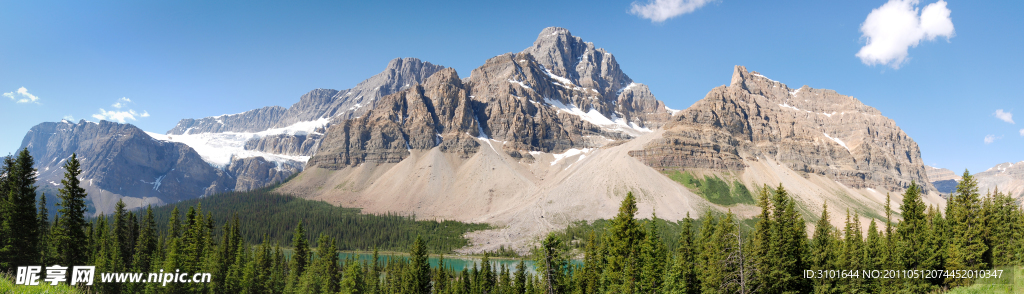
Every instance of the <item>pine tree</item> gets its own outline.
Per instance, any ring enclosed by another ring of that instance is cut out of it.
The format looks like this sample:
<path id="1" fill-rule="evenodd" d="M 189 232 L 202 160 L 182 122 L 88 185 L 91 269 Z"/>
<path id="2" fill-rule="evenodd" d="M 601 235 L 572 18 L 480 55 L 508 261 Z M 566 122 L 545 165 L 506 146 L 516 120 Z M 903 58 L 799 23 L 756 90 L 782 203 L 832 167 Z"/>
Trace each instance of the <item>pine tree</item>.
<path id="1" fill-rule="evenodd" d="M 39 227 L 36 204 L 36 172 L 33 159 L 26 148 L 20 151 L 9 170 L 6 178 L 7 188 L 7 194 L 2 196 L 8 199 L 4 202 L 7 207 L 5 213 L 1 216 L 5 229 L 8 233 L 0 237 L 6 239 L 0 251 L 0 256 L 5 257 L 0 263 L 0 268 L 9 270 L 16 266 L 20 266 L 36 264 L 40 259 L 38 247 Z"/>
<path id="2" fill-rule="evenodd" d="M 808 241 L 805 231 L 806 223 L 796 210 L 794 201 L 788 194 L 785 188 L 780 184 L 773 193 L 770 205 L 772 211 L 771 215 L 772 221 L 767 224 L 770 229 L 767 264 L 769 268 L 767 274 L 759 274 L 758 276 L 766 275 L 770 277 L 761 286 L 766 293 L 805 293 L 811 291 L 808 279 L 803 279 L 803 271 L 809 268 L 806 260 Z"/>
<path id="3" fill-rule="evenodd" d="M 596 233 L 590 232 L 587 237 L 584 253 L 584 262 L 578 287 L 578 291 L 582 293 L 598 293 L 601 287 L 600 280 L 601 272 L 604 267 L 604 258 L 597 243 L 597 238 Z"/>
<path id="4" fill-rule="evenodd" d="M 619 212 L 609 224 L 610 226 L 605 245 L 608 250 L 606 257 L 606 266 L 603 279 L 608 292 L 619 293 L 634 293 L 638 277 L 639 267 L 639 251 L 641 242 L 644 238 L 644 231 L 636 221 L 634 217 L 637 212 L 636 199 L 630 191 L 620 205 Z"/>
<path id="5" fill-rule="evenodd" d="M 527 290 L 527 278 L 526 265 L 524 260 L 520 260 L 520 261 L 517 265 L 517 269 L 515 275 L 515 279 L 513 291 L 514 294 L 525 294 Z"/>
<path id="6" fill-rule="evenodd" d="M 428 260 L 429 255 L 426 251 L 426 246 L 421 236 L 417 235 L 416 239 L 410 250 L 410 257 L 411 265 L 408 274 L 409 289 L 411 289 L 413 294 L 428 294 L 431 292 L 430 281 L 430 270 Z"/>
<path id="7" fill-rule="evenodd" d="M 720 281 L 717 277 L 717 267 L 721 252 L 715 243 L 714 236 L 717 225 L 717 219 L 708 210 L 702 217 L 703 219 L 695 246 L 697 252 L 696 269 L 698 281 L 701 293 L 715 293 L 720 292 L 718 288 Z"/>
<path id="8" fill-rule="evenodd" d="M 709 259 L 709 277 L 701 284 L 705 292 L 712 291 L 723 293 L 746 293 L 747 289 L 746 281 L 750 278 L 744 274 L 742 244 L 741 236 L 735 221 L 735 217 L 731 211 L 718 222 L 710 242 L 704 245 L 705 250 L 712 250 L 716 252 L 713 259 Z"/>
<path id="9" fill-rule="evenodd" d="M 665 244 L 658 232 L 657 224 L 658 220 L 656 214 L 652 214 L 652 219 L 649 223 L 641 249 L 640 259 L 641 265 L 640 281 L 637 290 L 641 293 L 660 293 L 665 272 L 665 265 L 668 257 Z"/>
<path id="10" fill-rule="evenodd" d="M 566 279 L 565 275 L 568 264 L 567 259 L 565 255 L 562 241 L 553 233 L 549 233 L 545 239 L 541 242 L 540 253 L 537 254 L 538 260 L 536 261 L 538 272 L 542 279 L 540 282 L 543 288 L 543 292 L 548 294 L 559 293 L 565 293 Z"/>
<path id="11" fill-rule="evenodd" d="M 868 229 L 865 241 L 864 269 L 869 270 L 877 270 L 884 269 L 880 266 L 881 261 L 882 239 L 879 234 L 879 232 L 874 219 L 871 219 Z M 864 287 L 872 293 L 877 293 L 882 292 L 879 287 L 876 279 L 866 279 Z"/>
<path id="12" fill-rule="evenodd" d="M 3 163 L 0 167 L 0 271 L 10 271 L 10 253 L 6 250 L 9 240 L 9 236 L 14 235 L 10 228 L 9 216 L 14 212 L 10 212 L 11 206 L 9 198 L 11 193 L 10 188 L 10 178 L 12 174 L 12 170 L 15 166 L 13 158 L 9 155 L 3 158 Z"/>
<path id="13" fill-rule="evenodd" d="M 696 253 L 692 232 L 692 220 L 688 212 L 683 222 L 682 228 L 680 232 L 679 241 L 671 269 L 667 275 L 663 292 L 671 294 L 694 294 L 699 293 L 700 288 L 697 279 L 695 268 L 695 261 L 694 257 Z"/>
<path id="14" fill-rule="evenodd" d="M 308 242 L 305 236 L 305 231 L 303 227 L 303 223 L 300 221 L 295 230 L 293 237 L 292 247 L 295 249 L 291 259 L 290 274 L 290 279 L 289 283 L 293 284 L 298 282 L 298 279 L 305 270 L 309 260 L 309 253 Z"/>
<path id="15" fill-rule="evenodd" d="M 955 193 L 951 197 L 947 207 L 947 215 L 950 232 L 956 232 L 950 235 L 947 251 L 946 270 L 971 270 L 984 269 L 988 265 L 983 261 L 983 256 L 987 249 L 983 235 L 983 224 L 979 220 L 981 213 L 980 201 L 977 189 L 977 182 L 969 172 L 965 171 Z M 947 276 L 946 283 L 952 286 L 966 286 L 971 284 L 974 279 L 967 279 Z"/>
<path id="16" fill-rule="evenodd" d="M 132 237 L 130 231 L 131 227 L 128 214 L 125 209 L 125 203 L 120 198 L 115 205 L 115 212 L 112 218 L 114 223 L 113 230 L 113 241 L 118 247 L 119 256 L 117 256 L 119 263 L 126 265 L 132 264 L 131 258 L 133 250 L 132 242 L 128 240 Z"/>
<path id="17" fill-rule="evenodd" d="M 492 266 L 489 260 L 489 254 L 485 253 L 481 263 L 481 276 L 479 286 L 480 292 L 485 294 L 488 293 L 492 293 L 494 287 L 496 283 L 496 276 L 493 272 Z"/>
<path id="18" fill-rule="evenodd" d="M 822 214 L 817 224 L 811 243 L 811 258 L 810 262 L 812 271 L 820 271 L 835 270 L 836 252 L 835 229 L 830 223 L 827 204 L 824 204 Z M 833 278 L 828 277 L 824 278 L 814 279 L 814 293 L 838 293 L 836 286 L 837 281 Z"/>
<path id="19" fill-rule="evenodd" d="M 947 236 L 945 221 L 941 214 L 936 207 L 929 207 L 928 214 L 928 233 L 927 251 L 925 251 L 925 259 L 922 263 L 922 267 L 929 270 L 940 270 L 945 268 L 945 260 Z M 944 277 L 937 277 L 929 280 L 930 284 L 940 287 L 944 280 Z"/>
<path id="20" fill-rule="evenodd" d="M 842 243 L 842 255 L 838 263 L 840 269 L 860 270 L 865 268 L 864 261 L 865 256 L 864 247 L 864 241 L 862 238 L 860 227 L 859 215 L 851 216 L 848 208 L 847 212 L 844 230 L 844 237 Z M 864 293 L 867 289 L 864 288 L 863 281 L 867 279 L 859 276 L 857 277 L 847 278 L 843 279 L 839 288 L 842 293 Z"/>
<path id="21" fill-rule="evenodd" d="M 147 272 L 152 268 L 155 251 L 157 250 L 156 230 L 156 226 L 151 206 L 147 206 L 146 213 L 143 218 L 142 222 L 139 227 L 139 233 L 135 244 L 135 248 L 132 249 L 133 254 L 131 268 L 133 272 Z M 136 283 L 130 283 L 126 285 L 126 293 L 136 293 L 141 291 L 143 285 Z"/>
<path id="22" fill-rule="evenodd" d="M 46 202 L 46 196 L 44 192 L 40 197 L 38 204 L 37 222 L 39 226 L 38 231 L 38 243 L 36 249 L 39 253 L 39 264 L 44 265 L 51 264 L 50 261 L 52 255 L 50 238 L 51 232 L 51 227 L 48 218 L 49 215 Z"/>
<path id="23" fill-rule="evenodd" d="M 986 227 L 991 230 L 989 235 L 992 266 L 1000 266 L 1013 265 L 1017 259 L 1014 236 L 1014 232 L 1021 230 L 1017 218 L 1021 207 L 1010 197 L 996 189 L 991 199 L 990 214 Z"/>
<path id="24" fill-rule="evenodd" d="M 362 270 L 358 262 L 352 261 L 347 263 L 346 269 L 343 276 L 344 276 L 340 284 L 341 293 L 348 294 L 365 294 L 365 284 L 362 278 Z"/>
<path id="25" fill-rule="evenodd" d="M 89 238 L 85 231 L 88 225 L 85 219 L 86 206 L 84 201 L 87 196 L 84 189 L 80 187 L 80 182 L 79 178 L 82 172 L 76 154 L 72 154 L 71 158 L 64 164 L 64 178 L 61 182 L 63 188 L 59 189 L 58 215 L 53 237 L 51 242 L 62 245 L 55 246 L 56 255 L 54 262 L 63 265 L 83 265 L 87 263 Z"/>
<path id="26" fill-rule="evenodd" d="M 926 270 L 924 262 L 928 253 L 928 236 L 929 232 L 926 213 L 926 207 L 920 195 L 921 191 L 916 182 L 912 182 L 903 195 L 903 200 L 900 206 L 903 219 L 896 227 L 896 238 L 893 238 L 897 244 L 894 248 L 896 256 L 895 261 L 899 269 L 912 270 Z M 929 283 L 924 279 L 902 279 L 902 289 L 917 292 L 925 292 L 929 290 Z"/>

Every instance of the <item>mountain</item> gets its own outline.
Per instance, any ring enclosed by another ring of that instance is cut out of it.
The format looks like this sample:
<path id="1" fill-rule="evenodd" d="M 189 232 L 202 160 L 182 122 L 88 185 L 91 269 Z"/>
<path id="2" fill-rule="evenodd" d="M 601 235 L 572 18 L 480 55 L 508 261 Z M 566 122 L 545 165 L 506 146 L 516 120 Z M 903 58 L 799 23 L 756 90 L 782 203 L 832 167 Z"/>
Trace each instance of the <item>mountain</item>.
<path id="1" fill-rule="evenodd" d="M 36 159 L 41 181 L 55 186 L 63 175 L 62 164 L 72 153 L 77 153 L 83 162 L 83 176 L 90 180 L 87 188 L 97 212 L 110 212 L 118 199 L 124 199 L 129 208 L 153 204 L 165 204 L 226 191 L 246 191 L 282 181 L 303 169 L 306 162 L 315 152 L 331 119 L 345 119 L 365 114 L 380 97 L 415 85 L 443 68 L 414 58 L 393 59 L 384 71 L 347 90 L 316 89 L 304 95 L 290 108 L 266 107 L 237 114 L 197 119 L 184 119 L 166 134 L 145 132 L 133 126 L 103 121 L 96 123 L 83 121 L 77 124 L 66 122 L 40 124 L 31 129 L 23 141 L 22 148 L 27 147 Z M 101 158 L 105 161 L 92 161 Z"/>
<path id="2" fill-rule="evenodd" d="M 390 61 L 383 71 L 347 90 L 316 89 L 301 96 L 297 102 L 287 109 L 277 106 L 260 108 L 237 114 L 216 116 L 199 119 L 183 119 L 165 135 L 151 134 L 159 139 L 183 143 L 193 148 L 208 162 L 226 170 L 234 158 L 253 158 L 258 157 L 291 167 L 296 165 L 300 171 L 318 148 L 324 133 L 333 122 L 362 116 L 375 106 L 381 97 L 421 83 L 428 77 L 444 68 L 415 58 L 396 59 Z M 252 186 L 260 186 L 268 183 L 253 183 Z"/>
<path id="3" fill-rule="evenodd" d="M 526 251 L 534 237 L 576 221 L 613 217 L 627 191 L 637 195 L 640 218 L 656 214 L 671 221 L 709 211 L 732 212 L 742 219 L 754 218 L 760 211 L 751 198 L 763 185 L 784 186 L 798 202 L 797 210 L 808 220 L 815 221 L 825 203 L 834 211 L 848 210 L 859 215 L 865 227 L 871 219 L 884 220 L 886 193 L 897 208 L 903 191 L 914 181 L 925 190 L 924 202 L 942 208 L 946 203 L 929 177 L 934 172 L 922 164 L 919 146 L 890 119 L 855 98 L 806 86 L 796 89 L 737 65 L 728 85 L 719 86 L 684 111 L 669 109 L 644 85 L 630 79 L 610 53 L 560 27 L 544 28 L 532 45 L 521 51 L 494 56 L 464 77 L 454 70 L 409 58 L 392 60 L 384 71 L 348 90 L 316 89 L 304 95 L 291 108 L 267 107 L 233 115 L 183 120 L 166 134 L 146 133 L 131 126 L 111 123 L 44 123 L 25 137 L 38 162 L 56 162 L 76 151 L 91 165 L 87 178 L 96 180 L 97 207 L 107 207 L 120 197 L 136 197 L 139 203 L 166 203 L 219 191 L 253 189 L 301 172 L 276 191 L 376 213 L 414 214 L 418 217 L 489 223 L 500 229 L 470 233 L 474 245 L 465 251 L 495 250 L 501 246 Z M 181 176 L 193 177 L 179 187 L 167 183 Z M 1018 167 L 1005 166 L 993 179 Z M 842 218 L 833 217 L 834 225 L 842 225 Z M 39 168 L 55 168 L 60 164 L 50 163 Z M 89 163 L 103 157 L 104 163 Z"/>
<path id="4" fill-rule="evenodd" d="M 973 175 L 978 182 L 979 192 L 983 194 L 990 192 L 994 192 L 997 190 L 1010 196 L 1017 199 L 1018 202 L 1024 201 L 1024 161 L 1013 163 L 1008 162 L 997 165 L 983 172 Z"/>
<path id="5" fill-rule="evenodd" d="M 896 206 L 909 183 L 918 182 L 927 193 L 925 202 L 942 207 L 945 203 L 927 179 L 917 144 L 892 121 L 858 100 L 832 91 L 806 87 L 794 89 L 737 65 L 730 84 L 716 88 L 685 111 L 668 110 L 644 85 L 633 82 L 620 68 L 611 54 L 559 28 L 545 28 L 532 46 L 519 53 L 507 53 L 491 58 L 462 80 L 453 69 L 443 69 L 421 84 L 384 97 L 365 116 L 332 124 L 301 176 L 279 188 L 281 192 L 375 212 L 406 212 L 422 217 L 493 223 L 503 229 L 474 234 L 475 250 L 490 250 L 502 245 L 523 249 L 530 237 L 575 221 L 613 217 L 618 200 L 629 190 L 639 195 L 641 216 L 648 217 L 656 207 L 659 217 L 676 220 L 708 210 L 731 211 L 743 218 L 754 217 L 760 209 L 751 203 L 720 203 L 672 178 L 678 172 L 755 191 L 759 186 L 783 184 L 800 203 L 799 208 L 808 220 L 816 218 L 825 202 L 833 209 L 849 209 L 865 219 L 884 219 L 885 194 L 890 193 Z"/>
<path id="6" fill-rule="evenodd" d="M 961 177 L 951 170 L 929 166 L 925 166 L 928 179 L 929 182 L 931 182 L 938 192 L 948 195 L 956 190 L 956 187 L 961 179 Z"/>
<path id="7" fill-rule="evenodd" d="M 243 190 L 254 188 L 253 182 L 261 183 L 282 181 L 290 174 L 298 171 L 298 166 L 284 167 L 259 159 L 235 159 L 230 164 L 230 168 L 223 170 L 215 168 L 203 160 L 199 154 L 185 144 L 156 140 L 143 131 L 131 125 L 103 121 L 96 123 L 83 121 L 76 124 L 67 121 L 42 123 L 33 127 L 25 136 L 20 148 L 27 148 L 35 158 L 39 185 L 53 196 L 64 174 L 63 164 L 75 153 L 81 163 L 83 184 L 96 211 L 110 213 L 118 199 L 123 199 L 129 208 L 140 207 L 149 204 L 161 205 L 210 194 L 238 189 Z"/>

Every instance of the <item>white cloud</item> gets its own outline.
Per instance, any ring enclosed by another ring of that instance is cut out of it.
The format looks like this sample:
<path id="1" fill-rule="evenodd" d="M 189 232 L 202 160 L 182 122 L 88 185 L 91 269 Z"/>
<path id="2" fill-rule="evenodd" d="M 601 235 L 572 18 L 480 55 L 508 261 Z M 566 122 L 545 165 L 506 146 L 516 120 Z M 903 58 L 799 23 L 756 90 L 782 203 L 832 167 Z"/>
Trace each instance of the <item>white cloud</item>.
<path id="1" fill-rule="evenodd" d="M 10 98 L 11 100 L 15 100 L 16 103 L 38 103 L 39 98 L 36 96 L 28 92 L 28 91 L 25 87 L 21 87 L 14 92 L 3 93 L 3 96 Z M 21 97 L 20 99 L 15 96 Z"/>
<path id="2" fill-rule="evenodd" d="M 111 106 L 119 109 L 123 107 L 127 106 L 128 103 L 132 103 L 132 102 L 129 98 L 123 97 L 122 97 L 115 103 Z"/>
<path id="3" fill-rule="evenodd" d="M 66 115 L 62 118 L 65 120 L 72 122 L 75 120 L 73 116 L 71 115 Z"/>
<path id="4" fill-rule="evenodd" d="M 114 107 L 118 109 L 109 111 L 102 108 L 99 109 L 99 113 L 91 115 L 92 117 L 101 120 L 106 120 L 115 121 L 120 123 L 124 123 L 128 121 L 135 121 L 139 118 L 150 117 L 148 111 L 143 111 L 141 114 L 132 109 L 127 109 L 127 112 L 119 109 L 127 107 L 129 103 L 134 104 L 129 98 L 123 97 L 112 105 Z"/>
<path id="5" fill-rule="evenodd" d="M 1020 131 L 1020 135 L 1023 136 L 1024 136 L 1024 129 L 1021 129 Z"/>
<path id="6" fill-rule="evenodd" d="M 1002 109 L 998 109 L 994 114 L 997 118 L 1003 121 L 1008 123 L 1015 124 L 1015 123 L 1012 118 L 1012 113 L 1008 112 L 1004 112 Z"/>
<path id="7" fill-rule="evenodd" d="M 995 135 L 986 135 L 984 139 L 985 144 L 990 144 L 994 142 L 995 140 L 1000 139 L 1001 139 L 1001 135 L 1000 137 L 996 137 Z"/>
<path id="8" fill-rule="evenodd" d="M 668 19 L 684 14 L 692 12 L 701 7 L 716 0 L 650 0 L 650 2 L 642 5 L 634 1 L 631 5 L 630 13 L 644 18 L 649 19 L 653 22 L 663 22 Z"/>
<path id="9" fill-rule="evenodd" d="M 872 10 L 861 27 L 862 37 L 867 39 L 867 43 L 856 55 L 864 64 L 871 65 L 881 64 L 890 66 L 897 70 L 908 58 L 908 48 L 917 46 L 922 40 L 931 41 L 938 37 L 952 38 L 955 34 L 954 28 L 950 15 L 951 11 L 946 7 L 946 2 L 941 0 L 926 6 L 918 13 L 918 0 L 891 0 L 878 8 Z"/>

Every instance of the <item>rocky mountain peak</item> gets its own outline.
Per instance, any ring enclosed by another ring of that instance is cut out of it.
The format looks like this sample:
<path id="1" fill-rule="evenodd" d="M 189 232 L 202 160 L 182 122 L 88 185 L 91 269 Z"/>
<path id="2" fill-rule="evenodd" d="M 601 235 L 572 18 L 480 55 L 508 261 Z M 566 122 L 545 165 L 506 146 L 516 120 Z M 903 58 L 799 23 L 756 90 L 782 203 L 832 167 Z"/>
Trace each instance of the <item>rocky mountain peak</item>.
<path id="1" fill-rule="evenodd" d="M 529 53 L 553 75 L 566 79 L 579 86 L 598 90 L 603 96 L 614 96 L 618 90 L 633 82 L 621 69 L 612 54 L 607 52 L 602 48 L 596 48 L 592 42 L 585 42 L 582 38 L 572 35 L 567 29 L 555 27 L 548 27 L 541 32 L 532 46 L 522 51 L 524 53 Z"/>
<path id="2" fill-rule="evenodd" d="M 924 184 L 926 190 L 931 190 L 917 144 L 892 121 L 873 108 L 852 97 L 839 94 L 831 90 L 815 89 L 805 86 L 795 89 L 742 66 L 736 66 L 729 85 L 715 88 L 703 99 L 674 117 L 665 127 L 663 139 L 651 143 L 644 149 L 633 154 L 653 166 L 661 168 L 699 168 L 717 170 L 743 171 L 751 162 L 767 158 L 796 171 L 827 176 L 850 187 L 860 188 L 877 187 L 895 191 L 905 188 L 913 181 Z"/>

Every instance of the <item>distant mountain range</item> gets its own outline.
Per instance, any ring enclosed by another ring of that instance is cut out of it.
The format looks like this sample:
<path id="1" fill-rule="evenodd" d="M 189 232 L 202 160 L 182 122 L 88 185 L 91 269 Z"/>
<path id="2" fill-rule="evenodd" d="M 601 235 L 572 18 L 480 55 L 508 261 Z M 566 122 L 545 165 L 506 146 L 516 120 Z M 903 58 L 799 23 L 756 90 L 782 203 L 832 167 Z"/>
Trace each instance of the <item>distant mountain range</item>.
<path id="1" fill-rule="evenodd" d="M 892 121 L 857 99 L 828 90 L 789 86 L 737 65 L 728 84 L 712 89 L 706 97 L 685 110 L 673 110 L 655 98 L 646 85 L 636 82 L 623 72 L 612 54 L 560 27 L 543 29 L 533 45 L 520 52 L 497 55 L 463 78 L 453 69 L 410 58 L 392 60 L 384 71 L 347 90 L 316 89 L 302 96 L 291 108 L 267 107 L 231 115 L 182 120 L 166 134 L 146 133 L 133 126 L 102 121 L 43 123 L 33 128 L 22 143 L 35 155 L 42 185 L 59 184 L 60 166 L 73 151 L 83 158 L 84 182 L 97 211 L 110 212 L 116 199 L 125 199 L 131 207 L 168 203 L 224 191 L 254 189 L 300 174 L 277 191 L 373 212 L 411 213 L 421 217 L 492 223 L 501 229 L 473 233 L 474 250 L 491 250 L 503 245 L 523 249 L 532 237 L 575 221 L 612 217 L 626 191 L 638 194 L 641 217 L 657 216 L 674 220 L 708 211 L 731 211 L 747 219 L 760 210 L 751 203 L 722 203 L 681 180 L 675 175 L 731 183 L 753 192 L 765 185 L 784 185 L 800 203 L 799 210 L 809 219 L 815 219 L 826 202 L 832 211 L 851 210 L 866 220 L 883 218 L 885 194 L 891 194 L 894 205 L 912 181 L 923 187 L 927 204 L 944 207 L 948 181 L 956 176 L 923 165 L 918 145 Z M 983 184 L 1020 194 L 1024 164 L 1001 166 L 977 175 Z"/>

